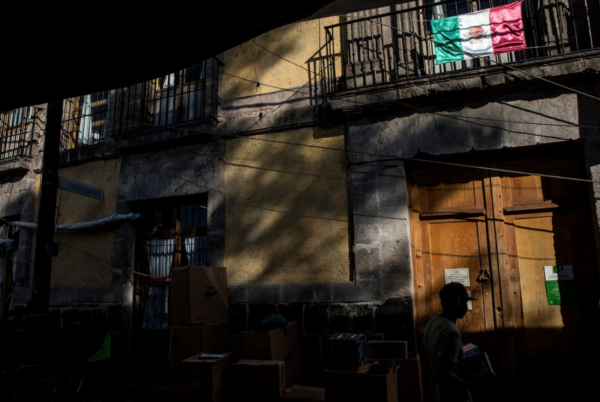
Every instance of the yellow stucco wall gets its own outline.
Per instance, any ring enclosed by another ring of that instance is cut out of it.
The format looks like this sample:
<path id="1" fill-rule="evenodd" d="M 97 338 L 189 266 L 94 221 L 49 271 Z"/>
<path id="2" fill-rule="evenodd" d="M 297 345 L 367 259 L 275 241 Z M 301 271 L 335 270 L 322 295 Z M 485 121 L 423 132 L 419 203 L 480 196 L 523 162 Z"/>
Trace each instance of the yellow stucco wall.
<path id="1" fill-rule="evenodd" d="M 60 243 L 59 256 L 53 259 L 52 278 L 51 282 L 52 286 L 112 286 L 113 268 L 111 264 L 114 257 L 114 226 L 106 228 L 71 231 L 61 231 L 54 239 Z M 115 213 L 117 200 L 118 180 L 120 168 L 120 160 L 107 160 L 90 162 L 83 165 L 59 169 L 59 176 L 104 189 L 104 202 L 65 191 L 59 190 L 57 201 L 61 215 L 58 219 L 58 224 L 69 224 L 95 220 L 107 217 Z"/>
<path id="2" fill-rule="evenodd" d="M 309 73 L 305 70 L 286 61 L 248 41 L 224 53 L 224 72 L 222 84 L 222 97 L 226 100 L 263 94 L 280 91 L 279 89 L 262 85 L 258 87 L 253 83 L 238 79 L 226 74 L 229 74 L 282 88 L 295 88 L 305 85 L 309 79 Z M 326 39 L 325 26 L 339 23 L 339 17 L 327 18 L 292 24 L 270 31 L 254 39 L 256 43 L 273 52 L 297 64 L 309 68 L 307 63 L 310 59 L 327 56 L 325 47 Z M 321 73 L 322 67 L 318 67 L 317 72 Z M 339 37 L 337 40 L 337 49 L 339 49 Z M 341 65 L 338 57 L 337 64 Z M 338 67 L 335 71 L 341 71 Z"/>
<path id="3" fill-rule="evenodd" d="M 347 172 L 344 154 L 340 152 L 244 139 L 226 141 L 225 193 L 226 197 L 225 247 L 225 265 L 228 269 L 228 279 L 229 283 L 260 282 L 348 281 L 350 277 L 349 255 L 347 184 Z M 329 128 L 307 128 L 284 133 L 261 135 L 252 137 L 344 149 L 343 126 Z"/>

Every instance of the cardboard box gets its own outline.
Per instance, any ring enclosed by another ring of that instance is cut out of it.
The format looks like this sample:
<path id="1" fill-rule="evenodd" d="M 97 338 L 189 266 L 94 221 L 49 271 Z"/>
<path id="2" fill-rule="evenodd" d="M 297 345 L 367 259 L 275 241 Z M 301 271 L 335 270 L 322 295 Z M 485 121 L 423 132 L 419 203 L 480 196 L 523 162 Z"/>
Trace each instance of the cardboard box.
<path id="1" fill-rule="evenodd" d="M 182 369 L 182 378 L 171 383 L 171 390 L 175 397 L 174 399 L 184 402 L 196 402 L 200 400 L 205 401 L 218 402 L 222 402 L 223 398 L 225 375 L 231 364 L 232 355 L 228 354 L 199 354 L 183 361 L 181 365 Z"/>
<path id="2" fill-rule="evenodd" d="M 242 359 L 267 360 L 275 360 L 284 361 L 286 369 L 285 378 L 285 387 L 289 388 L 293 386 L 302 384 L 302 373 L 300 352 L 299 347 L 297 326 L 296 322 L 288 322 L 287 326 L 285 330 L 281 328 L 269 331 L 253 332 L 245 332 L 241 333 L 242 353 Z"/>
<path id="3" fill-rule="evenodd" d="M 219 375 L 215 377 L 192 377 L 175 381 L 171 383 L 171 389 L 173 396 L 173 401 L 184 402 L 198 402 L 198 400 L 216 402 L 222 402 L 223 398 L 222 394 L 223 390 L 223 375 Z"/>
<path id="4" fill-rule="evenodd" d="M 408 349 L 406 341 L 389 341 L 373 340 L 366 343 L 366 352 L 368 361 L 379 359 L 404 359 L 408 357 Z"/>
<path id="5" fill-rule="evenodd" d="M 357 372 L 361 367 L 367 363 L 365 346 L 366 336 L 362 334 L 339 333 L 327 339 L 326 345 L 326 351 L 327 368 L 334 371 L 342 371 Z"/>
<path id="6" fill-rule="evenodd" d="M 364 373 L 359 373 L 356 378 L 357 384 L 357 400 L 361 401 L 384 402 L 399 402 L 398 385 L 398 367 L 390 365 L 376 364 L 370 366 L 368 370 Z"/>
<path id="7" fill-rule="evenodd" d="M 229 348 L 228 350 L 232 352 L 234 361 L 235 362 L 239 361 L 242 357 L 241 336 L 242 335 L 230 335 L 228 336 L 229 344 Z"/>
<path id="8" fill-rule="evenodd" d="M 187 266 L 172 268 L 171 273 L 171 325 L 194 325 L 228 320 L 228 301 L 226 269 L 222 267 L 202 267 Z"/>
<path id="9" fill-rule="evenodd" d="M 232 364 L 232 353 L 217 354 L 201 353 L 201 354 L 185 359 L 182 363 L 182 374 L 184 378 L 189 377 L 197 376 L 210 377 L 223 372 L 230 368 Z"/>
<path id="10" fill-rule="evenodd" d="M 235 387 L 236 395 L 237 400 L 245 400 L 258 399 L 275 400 L 281 396 L 284 390 L 285 368 L 285 361 L 242 360 L 232 365 L 232 387 Z"/>
<path id="11" fill-rule="evenodd" d="M 329 370 L 325 370 L 325 396 L 327 402 L 356 402 L 360 401 L 379 402 L 398 402 L 397 367 L 388 365 L 374 365 L 368 364 L 361 367 L 358 372 L 335 371 Z"/>
<path id="12" fill-rule="evenodd" d="M 368 362 L 370 363 L 391 364 L 400 366 L 397 371 L 398 400 L 402 402 L 421 402 L 424 400 L 423 391 L 423 382 L 419 355 L 415 358 L 407 358 L 407 351 L 406 342 L 398 341 L 370 341 L 366 343 Z"/>
<path id="13" fill-rule="evenodd" d="M 201 325 L 185 326 L 172 326 L 170 329 L 170 344 L 169 359 L 171 372 L 173 372 L 182 361 L 188 358 L 203 352 L 208 353 L 221 353 L 229 351 L 228 342 L 228 321 L 222 321 L 218 322 Z"/>
<path id="14" fill-rule="evenodd" d="M 284 395 L 279 398 L 283 401 L 312 402 L 325 402 L 325 389 L 323 388 L 310 387 L 298 385 L 294 385 L 286 390 Z"/>
<path id="15" fill-rule="evenodd" d="M 416 358 L 411 358 L 395 360 L 399 366 L 398 373 L 398 400 L 402 402 L 424 402 L 423 385 L 423 381 L 421 367 L 420 356 L 417 354 Z"/>

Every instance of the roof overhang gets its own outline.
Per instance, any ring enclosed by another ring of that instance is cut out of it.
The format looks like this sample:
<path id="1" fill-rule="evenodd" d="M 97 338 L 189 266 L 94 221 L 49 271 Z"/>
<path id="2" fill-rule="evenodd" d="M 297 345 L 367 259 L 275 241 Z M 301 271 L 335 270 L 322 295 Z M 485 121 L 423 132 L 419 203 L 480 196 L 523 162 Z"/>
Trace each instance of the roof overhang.
<path id="1" fill-rule="evenodd" d="M 276 8 L 271 1 L 257 0 L 252 2 L 171 0 L 162 2 L 135 2 L 108 0 L 92 3 L 83 3 L 79 0 L 43 0 L 29 3 L 17 2 L 3 4 L 0 19 L 0 35 L 3 39 L 3 54 L 1 67 L 2 93 L 0 100 L 0 111 L 126 86 L 165 75 L 213 56 L 268 31 L 292 22 L 342 14 L 397 3 L 380 0 L 362 1 L 354 0 L 319 0 L 278 2 Z"/>

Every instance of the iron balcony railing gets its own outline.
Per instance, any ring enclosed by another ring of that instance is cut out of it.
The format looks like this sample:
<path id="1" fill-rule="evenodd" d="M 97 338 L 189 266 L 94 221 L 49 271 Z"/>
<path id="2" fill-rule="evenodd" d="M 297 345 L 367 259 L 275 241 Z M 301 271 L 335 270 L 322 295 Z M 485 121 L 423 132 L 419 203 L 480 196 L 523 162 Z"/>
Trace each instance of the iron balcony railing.
<path id="1" fill-rule="evenodd" d="M 32 152 L 33 132 L 35 124 L 36 115 L 36 111 L 34 107 L 25 107 L 16 109 L 6 112 L 0 113 L 0 160 L 21 156 L 26 156 L 30 157 Z"/>
<path id="2" fill-rule="evenodd" d="M 435 65 L 435 53 L 430 21 L 467 13 L 514 2 L 502 0 L 454 0 L 442 1 L 426 0 L 396 5 L 396 11 L 372 16 L 349 16 L 347 22 L 326 27 L 327 41 L 327 54 L 330 59 L 323 78 L 327 87 L 337 91 L 414 79 L 457 71 L 548 57 L 600 47 L 600 9 L 598 0 L 523 0 L 522 12 L 528 49 L 489 57 L 439 65 Z M 334 60 L 341 55 L 341 72 L 339 61 Z"/>
<path id="3" fill-rule="evenodd" d="M 151 130 L 161 126 L 169 126 L 197 121 L 217 116 L 218 80 L 221 63 L 215 59 L 210 59 L 169 75 L 123 88 L 67 99 L 64 107 L 62 149 L 66 149 L 103 142 L 106 136 L 115 136 Z"/>

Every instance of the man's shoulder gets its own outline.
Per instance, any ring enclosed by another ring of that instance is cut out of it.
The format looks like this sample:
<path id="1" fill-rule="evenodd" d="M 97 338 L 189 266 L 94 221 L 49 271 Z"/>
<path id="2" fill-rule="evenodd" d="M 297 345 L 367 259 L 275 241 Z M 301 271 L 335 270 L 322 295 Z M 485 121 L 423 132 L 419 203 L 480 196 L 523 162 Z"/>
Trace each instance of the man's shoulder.
<path id="1" fill-rule="evenodd" d="M 426 332 L 428 328 L 431 330 L 435 329 L 436 330 L 447 330 L 455 332 L 460 333 L 455 323 L 451 320 L 446 318 L 439 315 L 435 315 L 427 324 L 425 330 Z"/>

